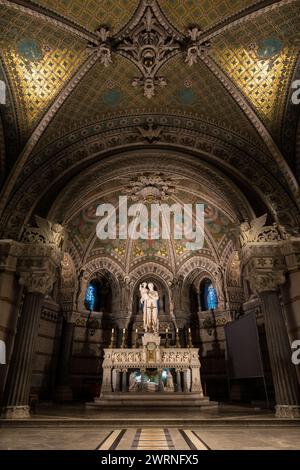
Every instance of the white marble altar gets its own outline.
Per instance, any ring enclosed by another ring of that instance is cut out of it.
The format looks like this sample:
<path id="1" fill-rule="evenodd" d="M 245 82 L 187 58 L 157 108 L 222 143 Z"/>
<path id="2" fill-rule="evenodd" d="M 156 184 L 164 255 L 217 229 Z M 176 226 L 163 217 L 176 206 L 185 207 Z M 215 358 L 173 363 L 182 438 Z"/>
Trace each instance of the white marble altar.
<path id="1" fill-rule="evenodd" d="M 103 371 L 102 385 L 100 395 L 94 399 L 94 403 L 90 403 L 89 406 L 163 406 L 211 406 L 216 405 L 203 395 L 200 372 L 199 350 L 195 348 L 178 348 L 174 347 L 166 348 L 160 346 L 160 336 L 156 333 L 145 333 L 143 339 L 141 348 L 110 348 L 104 350 Z M 146 371 L 150 370 L 155 371 L 157 378 L 157 382 L 145 381 Z M 140 382 L 136 383 L 133 374 L 136 370 L 140 375 Z M 166 386 L 163 380 L 163 371 L 165 371 L 166 379 Z"/>

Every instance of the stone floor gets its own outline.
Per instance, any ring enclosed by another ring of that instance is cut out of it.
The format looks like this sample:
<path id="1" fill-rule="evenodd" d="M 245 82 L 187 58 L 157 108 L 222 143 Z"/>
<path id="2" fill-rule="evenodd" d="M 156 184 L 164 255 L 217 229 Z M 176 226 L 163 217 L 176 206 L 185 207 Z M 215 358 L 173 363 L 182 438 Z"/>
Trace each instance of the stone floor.
<path id="1" fill-rule="evenodd" d="M 17 421 L 0 420 L 0 450 L 100 450 L 197 450 L 203 451 L 211 450 L 300 450 L 300 421 L 279 420 L 270 412 L 253 408 L 221 405 L 217 410 L 208 410 L 200 412 L 189 410 L 148 411 L 136 410 L 123 412 L 119 410 L 107 410 L 103 411 L 87 410 L 82 405 L 56 406 L 44 404 L 37 409 L 30 419 Z"/>
<path id="2" fill-rule="evenodd" d="M 173 428 L 153 428 L 107 429 L 86 427 L 78 429 L 61 427 L 57 429 L 38 428 L 22 429 L 18 428 L 0 429 L 0 450 L 120 450 L 198 450 L 203 451 L 210 450 L 300 450 L 300 429 L 264 428 L 255 428 L 247 429 L 243 427 L 231 429 L 227 427 L 221 428 L 192 427 L 183 429 Z"/>

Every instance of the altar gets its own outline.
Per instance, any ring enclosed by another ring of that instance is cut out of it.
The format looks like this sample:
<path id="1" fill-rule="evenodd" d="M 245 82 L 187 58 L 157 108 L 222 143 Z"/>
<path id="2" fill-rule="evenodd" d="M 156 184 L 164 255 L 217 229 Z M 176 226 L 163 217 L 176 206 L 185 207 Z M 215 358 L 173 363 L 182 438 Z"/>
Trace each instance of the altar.
<path id="1" fill-rule="evenodd" d="M 199 350 L 195 348 L 178 348 L 172 347 L 168 348 L 160 347 L 160 338 L 158 334 L 145 333 L 142 348 L 120 349 L 110 348 L 104 350 L 103 375 L 100 396 L 95 398 L 93 403 L 89 403 L 89 406 L 105 406 L 140 407 L 144 406 L 163 407 L 177 406 L 198 407 L 207 407 L 216 406 L 215 402 L 210 402 L 208 397 L 204 397 L 201 382 L 200 369 Z"/>
<path id="2" fill-rule="evenodd" d="M 114 328 L 112 332 L 111 343 L 109 348 L 104 349 L 104 357 L 102 365 L 102 382 L 100 395 L 94 398 L 94 402 L 86 404 L 90 407 L 113 407 L 117 406 L 128 407 L 176 407 L 180 406 L 189 407 L 209 407 L 218 405 L 204 396 L 201 382 L 199 350 L 192 345 L 190 330 L 188 347 L 182 348 L 179 342 L 178 328 L 175 345 L 171 347 L 167 344 L 161 345 L 161 338 L 159 332 L 159 323 L 157 303 L 158 296 L 152 283 L 143 283 L 140 287 L 141 302 L 144 308 L 143 315 L 144 332 L 141 347 L 126 348 L 123 341 L 122 346 L 118 348 L 114 347 Z M 126 333 L 123 329 L 123 339 Z"/>

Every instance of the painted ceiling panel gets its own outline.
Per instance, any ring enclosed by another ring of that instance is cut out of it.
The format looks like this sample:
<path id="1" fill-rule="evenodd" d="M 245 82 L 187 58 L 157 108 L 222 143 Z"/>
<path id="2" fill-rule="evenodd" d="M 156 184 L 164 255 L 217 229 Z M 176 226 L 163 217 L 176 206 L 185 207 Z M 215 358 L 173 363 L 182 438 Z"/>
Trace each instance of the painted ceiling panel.
<path id="1" fill-rule="evenodd" d="M 141 240 L 133 241 L 129 239 L 121 242 L 119 239 L 113 240 L 99 240 L 96 236 L 96 226 L 100 219 L 95 215 L 97 206 L 104 202 L 108 202 L 117 206 L 117 198 L 112 194 L 107 201 L 99 199 L 83 209 L 78 213 L 69 221 L 68 228 L 70 238 L 82 257 L 92 240 L 94 240 L 92 244 L 94 250 L 116 259 L 122 264 L 126 263 L 128 249 L 130 252 L 130 265 L 137 263 L 144 259 L 148 261 L 163 260 L 170 262 L 169 258 L 173 255 L 176 259 L 187 258 L 196 253 L 187 248 L 187 240 L 183 238 L 182 240 L 174 240 L 172 236 L 170 240 Z M 234 237 L 236 226 L 223 212 L 213 205 L 205 202 L 205 225 L 207 233 L 206 242 L 203 248 L 205 250 L 211 251 L 212 247 L 211 242 L 221 255 L 224 249 L 227 245 Z M 117 229 L 119 226 L 119 221 L 117 216 Z M 211 240 L 208 245 L 207 239 Z M 198 203 L 202 202 L 197 198 Z"/>
<path id="2" fill-rule="evenodd" d="M 42 6 L 70 20 L 91 31 L 94 31 L 102 25 L 106 25 L 114 33 L 118 32 L 130 19 L 138 6 L 139 0 L 89 0 L 85 1 L 81 0 L 39 0 L 33 2 L 37 4 L 37 5 Z"/>
<path id="3" fill-rule="evenodd" d="M 167 1 L 160 1 L 159 3 L 168 19 L 181 31 L 186 31 L 189 26 L 197 25 L 203 30 L 212 26 L 226 18 L 247 8 L 255 4 L 259 4 L 260 2 L 256 0 L 243 0 L 242 2 L 238 0 L 169 0 Z"/>
<path id="4" fill-rule="evenodd" d="M 4 62 L 16 103 L 23 138 L 29 135 L 47 108 L 84 60 L 86 55 L 86 45 L 82 42 L 69 35 L 65 35 L 61 31 L 49 24 L 17 11 L 1 6 L 0 45 L 1 55 Z"/>
<path id="5" fill-rule="evenodd" d="M 157 88 L 155 97 L 150 100 L 144 97 L 142 89 L 134 88 L 131 84 L 132 78 L 138 74 L 134 65 L 127 60 L 119 56 L 115 56 L 113 65 L 107 70 L 98 62 L 88 73 L 60 110 L 50 125 L 41 141 L 40 146 L 67 132 L 75 129 L 89 122 L 93 122 L 101 118 L 102 114 L 122 113 L 126 108 L 126 112 L 147 111 L 152 112 L 157 111 L 164 112 L 168 110 L 191 113 L 225 128 L 230 129 L 255 141 L 259 142 L 259 137 L 252 125 L 244 115 L 238 106 L 204 64 L 198 63 L 192 70 L 186 66 L 181 56 L 176 57 L 167 63 L 161 70 L 161 74 L 168 77 L 168 85 L 163 89 Z"/>
<path id="6" fill-rule="evenodd" d="M 300 1 L 284 7 L 279 8 L 274 11 L 251 20 L 222 34 L 214 39 L 211 55 L 234 83 L 243 93 L 275 138 L 279 141 L 282 117 L 285 109 L 286 92 L 296 61 L 299 48 Z"/>

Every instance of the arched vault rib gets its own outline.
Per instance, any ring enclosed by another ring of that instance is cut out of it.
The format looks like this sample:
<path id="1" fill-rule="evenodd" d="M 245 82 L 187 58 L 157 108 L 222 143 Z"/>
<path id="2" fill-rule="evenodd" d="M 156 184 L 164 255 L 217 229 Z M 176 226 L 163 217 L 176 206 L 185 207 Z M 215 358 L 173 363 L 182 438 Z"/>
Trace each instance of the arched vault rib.
<path id="1" fill-rule="evenodd" d="M 289 4 L 297 2 L 299 0 L 262 0 L 257 2 L 253 5 L 241 11 L 237 12 L 221 21 L 212 27 L 206 30 L 201 34 L 200 38 L 201 42 L 205 42 L 210 40 L 222 33 L 223 33 L 232 28 L 260 15 L 266 14 L 276 9 Z"/>
<path id="2" fill-rule="evenodd" d="M 60 28 L 69 33 L 81 39 L 97 44 L 97 38 L 96 34 L 93 34 L 86 30 L 78 24 L 51 11 L 30 1 L 22 0 L 0 0 L 0 5 L 8 6 L 24 13 L 36 17 L 34 18 L 40 19 Z"/>

